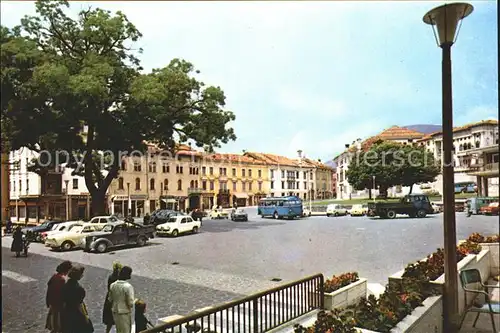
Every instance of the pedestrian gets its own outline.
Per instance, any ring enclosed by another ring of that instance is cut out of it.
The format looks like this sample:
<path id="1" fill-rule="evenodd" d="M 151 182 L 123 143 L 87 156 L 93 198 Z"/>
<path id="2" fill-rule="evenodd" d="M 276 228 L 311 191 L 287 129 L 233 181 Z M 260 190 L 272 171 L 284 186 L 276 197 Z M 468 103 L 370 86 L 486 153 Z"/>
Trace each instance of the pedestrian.
<path id="1" fill-rule="evenodd" d="M 103 312 L 102 317 L 103 322 L 106 326 L 106 333 L 110 333 L 111 329 L 115 324 L 113 319 L 112 308 L 112 304 L 108 298 L 109 296 L 109 291 L 112 283 L 118 280 L 119 273 L 122 267 L 122 265 L 118 262 L 113 262 L 113 269 L 112 274 L 108 277 L 106 298 L 104 302 Z"/>
<path id="2" fill-rule="evenodd" d="M 131 284 L 126 281 L 131 279 L 132 269 L 125 265 L 120 271 L 117 281 L 111 284 L 108 298 L 112 304 L 112 311 L 117 333 L 131 333 L 132 323 L 132 311 L 134 307 L 134 290 Z"/>
<path id="3" fill-rule="evenodd" d="M 12 233 L 12 228 L 13 224 L 10 218 L 8 218 L 6 222 L 6 233 Z"/>
<path id="4" fill-rule="evenodd" d="M 143 223 L 144 225 L 148 225 L 150 220 L 150 216 L 149 213 L 146 213 L 143 219 Z"/>
<path id="5" fill-rule="evenodd" d="M 11 246 L 11 252 L 15 252 L 16 253 L 16 257 L 19 257 L 21 252 L 24 250 L 24 245 L 22 229 L 19 225 L 15 230 L 13 234 L 13 240 Z"/>
<path id="6" fill-rule="evenodd" d="M 55 274 L 49 279 L 46 297 L 46 305 L 49 310 L 46 321 L 46 328 L 52 333 L 59 333 L 63 332 L 61 323 L 63 306 L 62 290 L 66 282 L 67 275 L 72 267 L 72 263 L 69 261 L 65 261 L 57 266 Z"/>
<path id="7" fill-rule="evenodd" d="M 146 303 L 142 300 L 136 300 L 135 303 L 135 333 L 139 333 L 147 329 L 148 328 L 148 324 L 152 328 L 154 325 L 149 321 L 145 315 L 146 309 Z"/>
<path id="8" fill-rule="evenodd" d="M 62 323 L 63 333 L 93 333 L 94 331 L 93 325 L 88 315 L 87 309 L 84 301 L 86 294 L 85 290 L 79 283 L 79 282 L 83 276 L 84 270 L 84 266 L 73 266 L 68 274 L 68 280 L 62 289 L 63 301 Z"/>

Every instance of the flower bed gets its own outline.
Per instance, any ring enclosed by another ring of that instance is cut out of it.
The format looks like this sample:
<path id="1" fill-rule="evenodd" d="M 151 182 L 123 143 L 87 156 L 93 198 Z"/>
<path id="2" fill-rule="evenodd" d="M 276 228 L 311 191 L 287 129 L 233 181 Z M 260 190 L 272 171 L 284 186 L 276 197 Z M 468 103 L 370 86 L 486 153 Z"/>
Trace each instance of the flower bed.
<path id="1" fill-rule="evenodd" d="M 343 308 L 355 304 L 367 295 L 367 279 L 359 278 L 358 272 L 352 272 L 339 275 L 326 280 L 323 286 L 324 290 L 324 309 L 329 310 Z M 312 292 L 310 296 L 312 299 L 316 299 L 317 292 Z"/>
<path id="2" fill-rule="evenodd" d="M 477 243 L 484 249 L 488 249 L 490 252 L 490 264 L 489 262 L 490 270 L 490 274 L 495 276 L 500 275 L 500 233 L 492 236 L 484 236 L 478 233 L 474 233 L 466 240 Z"/>

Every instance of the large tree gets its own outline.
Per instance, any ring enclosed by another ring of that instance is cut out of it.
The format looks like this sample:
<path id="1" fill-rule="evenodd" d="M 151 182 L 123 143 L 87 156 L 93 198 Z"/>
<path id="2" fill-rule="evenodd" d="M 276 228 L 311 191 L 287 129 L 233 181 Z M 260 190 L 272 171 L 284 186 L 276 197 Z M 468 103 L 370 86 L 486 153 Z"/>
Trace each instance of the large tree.
<path id="1" fill-rule="evenodd" d="M 224 110 L 225 98 L 223 91 L 218 87 L 206 87 L 193 76 L 197 73 L 190 62 L 174 59 L 166 68 L 155 70 L 149 74 L 143 74 L 138 57 L 141 50 L 131 47 L 142 35 L 121 11 L 114 14 L 98 8 L 81 11 L 75 20 L 66 14 L 67 1 L 36 1 L 37 16 L 24 17 L 17 31 L 22 32 L 26 43 L 35 45 L 34 49 L 41 53 L 40 61 L 31 65 L 31 77 L 24 86 L 27 96 L 23 99 L 9 95 L 11 106 L 6 115 L 13 127 L 12 149 L 24 146 L 38 151 L 47 150 L 53 154 L 57 151 L 66 151 L 70 157 L 66 162 L 85 178 L 85 182 L 92 198 L 92 210 L 94 214 L 103 213 L 105 206 L 105 195 L 112 180 L 119 175 L 120 157 L 135 150 L 145 151 L 145 142 L 153 142 L 165 149 L 173 149 L 175 141 L 193 140 L 197 146 L 210 150 L 236 138 L 233 129 L 227 127 L 227 123 L 235 119 L 233 112 Z M 104 164 L 102 151 L 112 152 L 112 157 L 108 154 Z M 14 52 L 10 57 L 14 59 L 19 55 Z M 16 61 L 12 61 L 14 67 L 18 66 Z"/>
<path id="2" fill-rule="evenodd" d="M 426 183 L 434 181 L 440 171 L 439 167 L 435 162 L 433 155 L 423 147 L 399 144 L 399 143 L 379 140 L 370 147 L 353 154 L 346 176 L 350 184 L 357 190 L 361 190 L 373 187 L 373 178 L 375 175 L 375 184 L 380 190 L 380 195 L 387 195 L 388 188 L 399 185 L 404 186 L 410 186 L 410 194 L 414 184 Z"/>

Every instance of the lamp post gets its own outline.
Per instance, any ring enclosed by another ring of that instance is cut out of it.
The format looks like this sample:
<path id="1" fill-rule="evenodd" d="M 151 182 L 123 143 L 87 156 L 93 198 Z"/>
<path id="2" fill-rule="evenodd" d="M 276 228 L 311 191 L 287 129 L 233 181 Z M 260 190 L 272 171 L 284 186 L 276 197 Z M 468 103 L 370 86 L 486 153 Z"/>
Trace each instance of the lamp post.
<path id="1" fill-rule="evenodd" d="M 127 210 L 127 217 L 130 217 L 131 213 L 131 205 L 130 188 L 130 184 L 131 183 L 127 182 L 127 195 L 128 199 Z"/>
<path id="2" fill-rule="evenodd" d="M 444 296 L 444 332 L 458 332 L 457 318 L 458 310 L 457 276 L 458 272 L 456 260 L 456 227 L 454 189 L 453 146 L 453 118 L 452 95 L 451 48 L 456 40 L 463 19 L 472 13 L 473 7 L 466 3 L 454 3 L 442 5 L 431 10 L 423 17 L 424 23 L 431 25 L 438 46 L 442 48 L 442 119 L 443 153 L 443 176 L 444 236 L 445 273 Z"/>
<path id="3" fill-rule="evenodd" d="M 65 184 L 66 200 L 66 221 L 69 221 L 69 195 L 68 190 L 69 180 L 65 180 Z"/>
<path id="4" fill-rule="evenodd" d="M 375 192 L 376 188 L 376 176 L 374 175 L 372 176 L 373 182 L 373 188 L 372 186 L 373 190 L 373 200 L 374 202 L 376 201 L 375 197 L 376 198 Z"/>

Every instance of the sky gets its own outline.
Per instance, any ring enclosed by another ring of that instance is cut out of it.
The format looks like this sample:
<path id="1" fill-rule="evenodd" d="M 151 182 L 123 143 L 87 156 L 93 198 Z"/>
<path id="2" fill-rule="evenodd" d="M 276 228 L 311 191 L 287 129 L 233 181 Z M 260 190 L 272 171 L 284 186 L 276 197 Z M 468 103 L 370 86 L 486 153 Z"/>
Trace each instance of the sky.
<path id="1" fill-rule="evenodd" d="M 101 1 L 97 2 L 71 2 L 71 11 L 76 12 L 89 6 L 123 12 L 144 36 L 136 45 L 145 49 L 141 57 L 144 70 L 165 67 L 173 57 L 191 61 L 200 72 L 199 78 L 208 85 L 221 86 L 227 97 L 227 108 L 235 113 L 236 120 L 230 124 L 239 138 L 217 150 L 221 152 L 240 153 L 244 150 L 296 157 L 299 149 L 308 157 L 325 161 L 341 152 L 345 144 L 360 138 L 366 138 L 394 125 L 441 124 L 441 50 L 436 44 L 431 27 L 423 23 L 422 18 L 427 11 L 446 2 L 410 1 L 388 2 L 384 1 L 260 2 L 196 2 Z M 463 21 L 458 39 L 452 50 L 454 124 L 458 126 L 485 119 L 498 119 L 498 54 L 496 1 L 473 1 L 474 12 Z M 24 15 L 35 13 L 34 3 L 25 1 L 1 1 L 1 25 L 16 26 Z"/>

